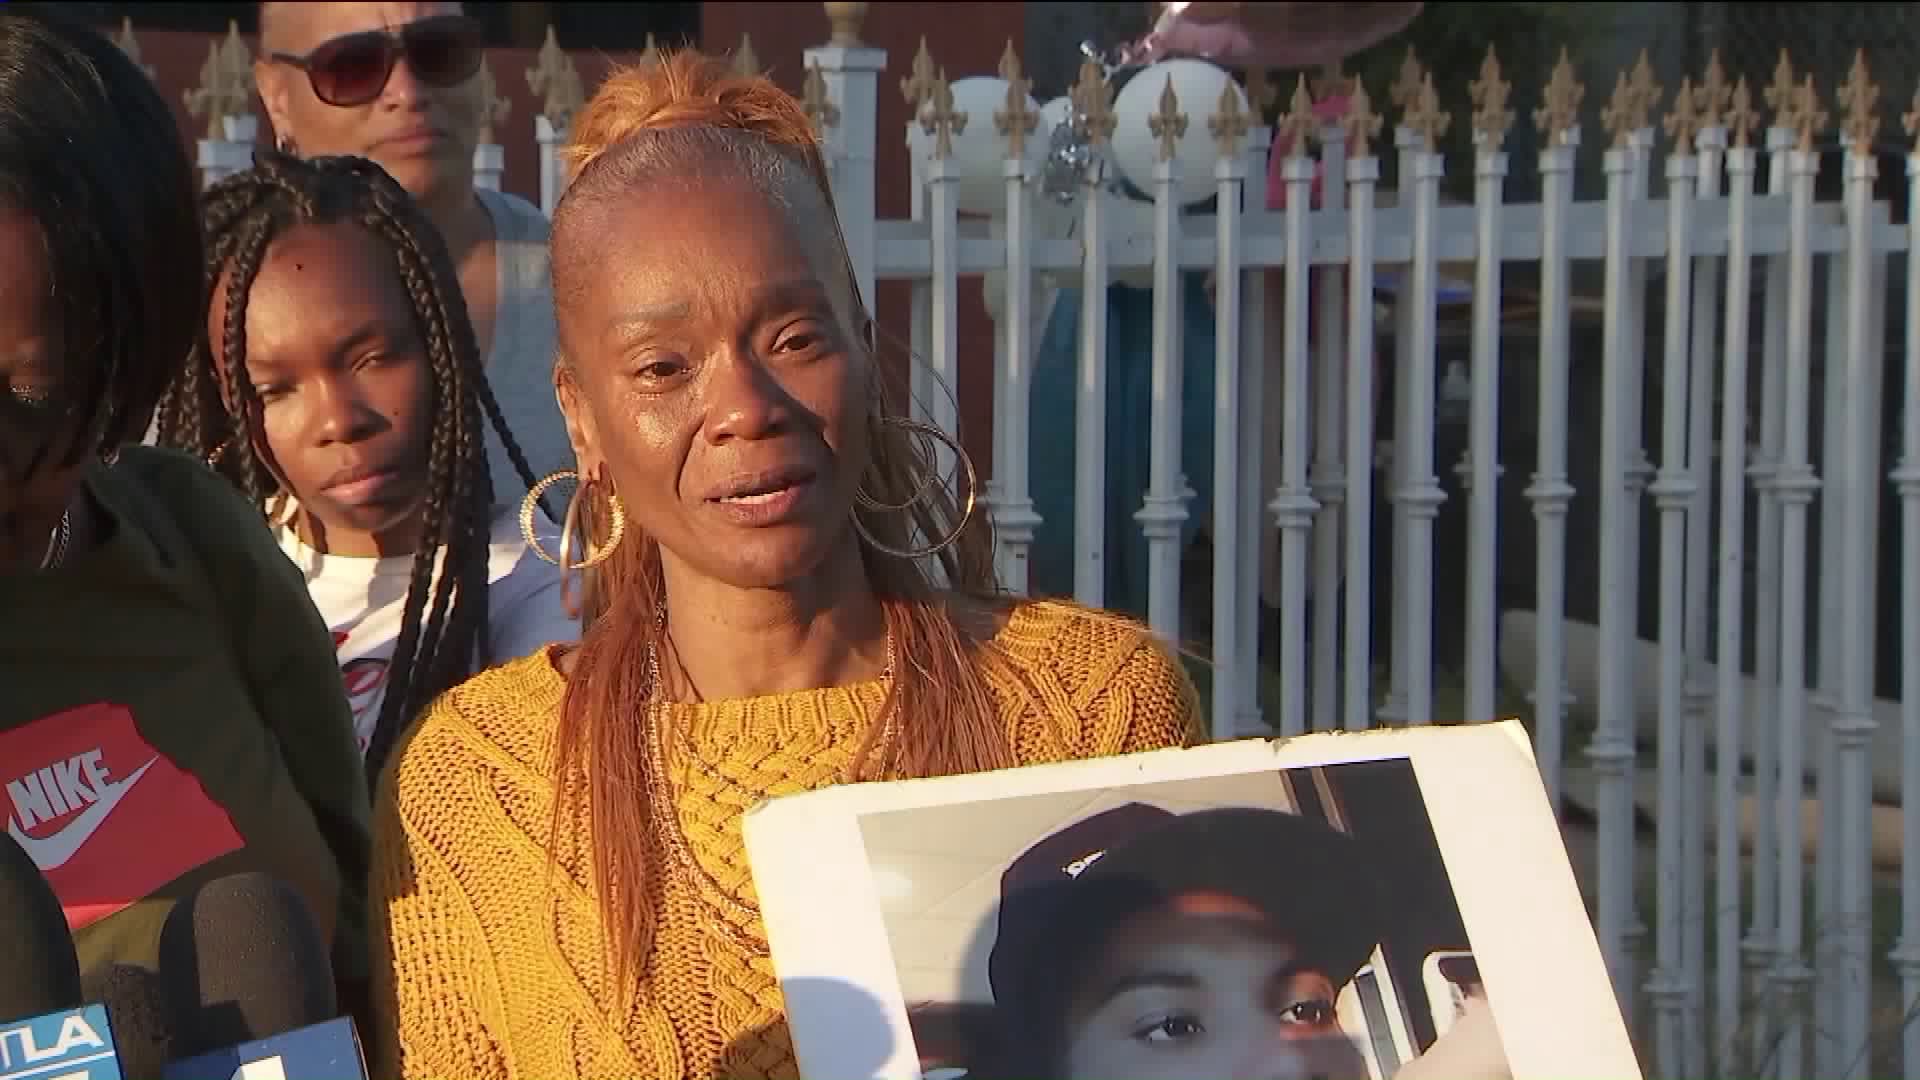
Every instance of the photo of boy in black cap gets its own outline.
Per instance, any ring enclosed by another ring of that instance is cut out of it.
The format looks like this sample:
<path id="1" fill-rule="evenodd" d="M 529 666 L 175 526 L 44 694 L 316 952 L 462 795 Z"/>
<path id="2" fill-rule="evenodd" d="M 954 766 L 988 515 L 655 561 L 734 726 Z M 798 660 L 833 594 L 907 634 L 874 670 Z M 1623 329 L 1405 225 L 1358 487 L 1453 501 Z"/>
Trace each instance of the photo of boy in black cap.
<path id="1" fill-rule="evenodd" d="M 1254 807 L 1225 807 L 1180 813 L 1135 800 L 1069 823 L 1027 847 L 1002 871 L 987 968 L 993 1023 L 963 1069 L 968 1080 L 1274 1080 L 1282 1078 L 1479 1080 L 1507 1076 L 1506 1062 L 1484 998 L 1476 995 L 1437 1041 L 1430 1022 L 1402 1060 L 1388 1033 L 1365 1030 L 1378 1021 L 1341 1016 L 1341 993 L 1374 963 L 1396 930 L 1396 903 L 1437 897 L 1394 897 L 1378 853 L 1314 815 Z M 954 1064 L 950 1047 L 930 1058 L 922 1045 L 922 1066 Z M 916 1040 L 935 1032 L 915 1017 Z"/>

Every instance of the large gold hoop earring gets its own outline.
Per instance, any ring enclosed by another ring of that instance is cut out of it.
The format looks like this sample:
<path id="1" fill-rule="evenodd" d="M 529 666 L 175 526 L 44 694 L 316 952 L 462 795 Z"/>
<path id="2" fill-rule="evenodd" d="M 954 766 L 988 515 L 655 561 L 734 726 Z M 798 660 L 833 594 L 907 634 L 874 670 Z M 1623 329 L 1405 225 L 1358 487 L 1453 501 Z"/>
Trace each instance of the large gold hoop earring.
<path id="1" fill-rule="evenodd" d="M 857 512 L 851 515 L 854 529 L 867 544 L 881 553 L 905 560 L 920 560 L 935 555 L 956 543 L 970 522 L 978 502 L 978 477 L 970 457 L 959 441 L 937 426 L 899 417 L 883 417 L 881 422 L 895 425 L 915 434 L 944 444 L 952 450 L 964 477 L 964 493 L 960 502 L 958 520 L 948 533 L 935 542 L 918 548 L 897 548 L 878 540 L 861 521 Z M 870 509 L 905 510 L 924 499 L 938 478 L 936 473 L 921 485 L 914 498 L 898 506 L 881 503 L 856 490 L 855 499 L 859 505 Z"/>
<path id="2" fill-rule="evenodd" d="M 860 508 L 875 513 L 898 513 L 907 511 L 925 501 L 940 480 L 937 470 L 930 469 L 913 493 L 904 502 L 888 503 L 874 499 L 861 487 L 856 488 L 853 497 Z M 891 424 L 907 431 L 925 445 L 928 461 L 937 463 L 937 455 L 930 447 L 937 440 L 953 446 L 964 459 L 964 452 L 936 426 L 888 416 L 878 416 L 877 423 Z"/>
<path id="3" fill-rule="evenodd" d="M 522 501 L 519 518 L 522 535 L 529 548 L 542 560 L 561 568 L 563 573 L 590 569 L 605 561 L 619 546 L 626 528 L 626 515 L 618 496 L 608 493 L 609 534 L 606 543 L 597 550 L 588 550 L 585 558 L 576 564 L 569 561 L 574 536 L 578 532 L 580 500 L 593 485 L 591 478 L 583 479 L 574 470 L 559 470 L 543 478 L 532 487 Z M 534 524 L 541 497 L 556 484 L 569 479 L 580 481 L 576 490 L 569 500 L 562 520 L 559 551 L 552 554 L 545 549 L 535 530 Z M 590 547 L 582 536 L 582 547 Z"/>

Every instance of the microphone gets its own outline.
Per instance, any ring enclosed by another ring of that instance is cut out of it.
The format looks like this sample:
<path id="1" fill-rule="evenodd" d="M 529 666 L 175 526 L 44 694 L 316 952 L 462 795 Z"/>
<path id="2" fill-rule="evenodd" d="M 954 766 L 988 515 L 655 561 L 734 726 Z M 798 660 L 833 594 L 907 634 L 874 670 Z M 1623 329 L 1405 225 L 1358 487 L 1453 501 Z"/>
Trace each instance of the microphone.
<path id="1" fill-rule="evenodd" d="M 119 1074 L 125 1080 L 159 1080 L 166 1062 L 172 1055 L 174 1031 L 163 982 L 157 974 L 138 966 L 114 964 L 101 976 L 83 979 L 88 1000 L 103 1003 L 111 1028 L 111 1038 L 118 1054 Z"/>
<path id="2" fill-rule="evenodd" d="M 162 929 L 159 950 L 161 975 L 178 1010 L 176 1052 L 185 1056 L 164 1068 L 161 1080 L 366 1080 L 364 1058 L 351 1019 L 336 1016 L 337 1006 L 327 946 L 304 902 L 291 888 L 263 874 L 247 873 L 212 880 L 174 908 Z"/>
<path id="3" fill-rule="evenodd" d="M 0 835 L 0 1080 L 122 1080 L 106 1012 L 100 1005 L 83 1005 L 78 960 L 61 904 L 35 863 L 10 836 Z"/>
<path id="4" fill-rule="evenodd" d="M 0 1020 L 70 1009 L 81 1004 L 82 990 L 77 957 L 61 903 L 31 857 L 10 837 L 0 832 Z"/>

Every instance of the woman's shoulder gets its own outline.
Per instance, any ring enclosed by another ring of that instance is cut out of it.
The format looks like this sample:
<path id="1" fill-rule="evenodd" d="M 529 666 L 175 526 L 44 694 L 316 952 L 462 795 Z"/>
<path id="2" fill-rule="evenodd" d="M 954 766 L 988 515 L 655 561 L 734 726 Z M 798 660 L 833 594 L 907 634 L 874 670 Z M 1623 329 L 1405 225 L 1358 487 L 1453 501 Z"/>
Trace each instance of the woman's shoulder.
<path id="1" fill-rule="evenodd" d="M 194 456 L 172 449 L 142 445 L 124 447 L 115 463 L 94 475 L 93 490 L 120 516 L 130 515 L 164 545 L 167 533 L 177 533 L 194 546 L 201 557 L 230 571 L 242 567 L 281 573 L 283 563 L 289 568 L 282 576 L 297 579 L 258 507 L 228 481 Z"/>
<path id="2" fill-rule="evenodd" d="M 404 785 L 487 762 L 503 766 L 508 773 L 532 779 L 547 774 L 550 746 L 566 684 L 556 667 L 550 649 L 543 648 L 523 657 L 486 669 L 438 696 L 409 731 L 394 757 L 395 784 Z"/>
<path id="3" fill-rule="evenodd" d="M 1000 651 L 1012 659 L 1051 668 L 1063 677 L 1077 682 L 1102 681 L 1130 664 L 1144 660 L 1152 666 L 1175 664 L 1172 654 L 1146 626 L 1130 616 L 1059 599 L 1013 601 L 998 614 L 999 626 L 993 640 Z"/>
<path id="4" fill-rule="evenodd" d="M 1016 727 L 1022 760 L 1027 763 L 1130 752 L 1188 744 L 1198 737 L 1199 703 L 1193 684 L 1175 651 L 1143 624 L 1128 616 L 1061 600 L 1020 601 L 1010 606 L 984 670 L 989 681 L 1021 718 Z"/>

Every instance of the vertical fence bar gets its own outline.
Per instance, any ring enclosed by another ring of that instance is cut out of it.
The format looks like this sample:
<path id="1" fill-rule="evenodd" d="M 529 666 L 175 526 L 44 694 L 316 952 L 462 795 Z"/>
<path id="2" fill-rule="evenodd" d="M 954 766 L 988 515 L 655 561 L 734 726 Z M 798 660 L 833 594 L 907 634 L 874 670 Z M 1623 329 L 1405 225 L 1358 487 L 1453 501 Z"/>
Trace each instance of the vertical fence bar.
<path id="1" fill-rule="evenodd" d="M 1778 838 L 1775 961 L 1771 979 L 1778 1025 L 1774 1080 L 1793 1080 L 1806 1068 L 1805 1007 L 1814 974 L 1803 955 L 1803 852 L 1801 812 L 1805 771 L 1807 697 L 1806 660 L 1808 508 L 1819 485 L 1808 458 L 1808 416 L 1812 287 L 1811 207 L 1819 160 L 1810 143 L 1817 125 L 1803 119 L 1796 147 L 1788 153 L 1789 215 L 1787 313 L 1782 454 L 1776 481 L 1781 508 L 1781 557 L 1778 756 L 1779 776 L 1774 810 Z M 1802 92 L 1802 111 L 1811 111 L 1811 81 Z"/>
<path id="2" fill-rule="evenodd" d="M 1753 862 L 1753 905 L 1743 951 L 1749 976 L 1749 993 L 1758 1000 L 1771 994 L 1771 972 L 1776 959 L 1778 834 L 1773 809 L 1780 783 L 1778 763 L 1781 551 L 1781 511 L 1777 484 L 1784 425 L 1787 289 L 1790 260 L 1782 254 L 1766 258 L 1762 321 L 1762 358 L 1759 440 L 1751 470 L 1756 495 L 1755 610 L 1755 681 L 1758 700 L 1751 712 L 1755 780 Z M 1792 131 L 1776 124 L 1767 130 L 1768 194 L 1782 197 L 1788 190 L 1788 157 L 1793 141 Z M 1765 1024 L 1755 1024 L 1749 1053 L 1757 1063 L 1770 1053 L 1771 1033 Z M 1790 71 L 1767 92 L 1768 103 L 1777 111 L 1786 103 L 1778 95 L 1794 93 Z"/>
<path id="3" fill-rule="evenodd" d="M 1373 251 L 1375 196 L 1381 168 L 1370 147 L 1381 121 L 1373 114 L 1367 91 L 1357 81 L 1351 95 L 1345 131 L 1350 152 L 1346 167 L 1349 255 L 1348 360 L 1346 366 L 1346 452 L 1345 593 L 1344 725 L 1349 731 L 1371 727 L 1372 479 L 1374 338 Z M 1325 372 L 1326 379 L 1334 380 L 1334 371 Z"/>
<path id="4" fill-rule="evenodd" d="M 1580 134 L 1576 120 L 1585 89 L 1576 82 L 1570 59 L 1564 49 L 1545 90 L 1543 107 L 1535 112 L 1535 125 L 1545 140 L 1537 161 L 1542 183 L 1542 244 L 1539 309 L 1540 366 L 1537 471 L 1525 495 L 1533 501 L 1537 532 L 1536 587 L 1539 624 L 1532 695 L 1537 754 L 1550 803 L 1557 813 L 1561 805 L 1567 691 L 1564 646 L 1567 516 L 1575 492 L 1568 480 L 1568 388 L 1570 364 L 1570 263 L 1567 247 L 1573 176 Z"/>
<path id="5" fill-rule="evenodd" d="M 1685 960 L 1685 852 L 1687 831 L 1692 824 L 1685 818 L 1686 786 L 1684 692 L 1689 668 L 1684 642 L 1686 533 L 1695 484 L 1687 467 L 1690 372 L 1691 213 L 1693 184 L 1699 167 L 1693 142 L 1695 120 L 1692 83 L 1683 80 L 1668 123 L 1674 139 L 1666 163 L 1667 248 L 1663 367 L 1661 469 L 1651 489 L 1659 514 L 1658 814 L 1654 970 L 1646 988 L 1654 1006 L 1657 1064 L 1662 1076 L 1680 1076 L 1685 1068 L 1686 1019 L 1692 993 Z"/>
<path id="6" fill-rule="evenodd" d="M 1683 707 L 1685 736 L 1683 946 L 1689 991 L 1685 1070 L 1690 1076 L 1706 1075 L 1711 1037 L 1706 1008 L 1707 975 L 1709 784 L 1706 763 L 1713 684 L 1708 672 L 1708 647 L 1712 610 L 1713 480 L 1716 317 L 1722 303 L 1719 258 L 1695 257 L 1692 294 L 1690 384 L 1688 393 L 1687 470 L 1694 488 L 1686 515 L 1684 650 L 1687 666 Z M 1698 164 L 1695 199 L 1719 201 L 1726 138 L 1720 115 L 1729 92 L 1716 56 L 1695 96 L 1703 124 L 1694 141 Z"/>
<path id="7" fill-rule="evenodd" d="M 1890 956 L 1901 981 L 1901 1016 L 1920 1012 L 1920 679 L 1912 674 L 1920 671 L 1920 150 L 1907 157 L 1908 197 L 1906 272 L 1905 359 L 1903 375 L 1902 456 L 1891 476 L 1901 501 L 1901 610 L 1902 614 L 1901 781 L 1902 852 L 1901 867 L 1901 933 Z M 1907 1080 L 1920 1080 L 1920 1024 L 1908 1023 L 1902 1029 L 1902 1070 Z M 1918 94 L 1913 110 L 1903 118 L 1908 135 L 1920 134 L 1920 98 Z"/>
<path id="8" fill-rule="evenodd" d="M 1452 718 L 1476 722 L 1494 719 L 1497 678 L 1496 632 L 1498 517 L 1498 417 L 1501 351 L 1501 208 L 1508 162 L 1501 146 L 1513 116 L 1505 107 L 1510 87 L 1503 79 L 1491 48 L 1473 87 L 1475 160 L 1476 258 L 1472 321 L 1470 429 L 1469 560 L 1467 579 L 1466 716 Z"/>
<path id="9" fill-rule="evenodd" d="M 1438 283 L 1435 238 L 1439 185 L 1446 167 L 1436 144 L 1449 125 L 1449 116 L 1440 109 L 1430 73 L 1423 83 L 1416 107 L 1406 119 L 1425 139 L 1413 156 L 1412 197 L 1412 256 L 1411 279 L 1415 304 L 1410 385 L 1404 391 L 1412 395 L 1414 438 L 1396 453 L 1405 453 L 1409 531 L 1406 562 L 1401 572 L 1408 575 L 1407 631 L 1408 659 L 1406 674 L 1408 723 L 1429 724 L 1433 715 L 1433 558 L 1435 521 L 1445 497 L 1434 473 L 1434 413 Z"/>
<path id="10" fill-rule="evenodd" d="M 1310 262 L 1312 218 L 1309 211 L 1315 166 L 1304 150 L 1313 110 L 1303 76 L 1296 87 L 1282 130 L 1289 147 L 1281 167 L 1286 192 L 1282 364 L 1282 485 L 1271 506 L 1280 530 L 1281 609 L 1280 630 L 1281 684 L 1280 732 L 1284 737 L 1308 731 L 1307 662 L 1307 562 L 1313 523 L 1321 507 L 1309 485 L 1309 297 L 1313 271 Z"/>
<path id="11" fill-rule="evenodd" d="M 1627 90 L 1624 76 L 1620 76 L 1609 126 L 1614 127 L 1614 145 L 1603 154 L 1606 194 L 1601 445 L 1598 482 L 1600 531 L 1597 727 L 1588 755 L 1595 768 L 1598 845 L 1596 932 L 1622 1008 L 1631 1015 L 1633 984 L 1627 941 L 1633 906 L 1633 803 L 1629 767 L 1633 754 L 1633 711 L 1630 635 L 1622 633 L 1625 594 L 1632 586 L 1635 567 L 1623 563 L 1624 545 L 1618 541 L 1629 493 L 1625 474 L 1629 466 L 1625 411 L 1639 409 L 1630 399 L 1628 319 L 1630 198 L 1633 151 L 1618 113 Z"/>
<path id="12" fill-rule="evenodd" d="M 998 493 L 994 509 L 995 540 L 999 550 L 998 569 L 1001 586 L 1023 596 L 1029 590 L 1029 556 L 1041 522 L 1029 494 L 1030 444 L 1030 398 L 1034 338 L 1032 253 L 1035 234 L 1031 211 L 1033 170 L 1027 144 L 1039 124 L 1028 95 L 1030 83 L 1022 74 L 1010 41 L 1001 62 L 1001 77 L 1008 85 L 1005 107 L 993 116 L 997 132 L 1007 141 L 1003 167 L 1006 205 L 1006 252 L 1002 396 L 997 402 L 994 424 L 1002 457 L 995 466 Z"/>
<path id="13" fill-rule="evenodd" d="M 1212 625 L 1215 662 L 1212 726 L 1215 739 L 1234 738 L 1247 686 L 1238 669 L 1250 652 L 1241 644 L 1242 622 L 1237 597 L 1257 566 L 1257 548 L 1243 547 L 1238 521 L 1247 486 L 1242 482 L 1240 445 L 1244 428 L 1259 418 L 1257 410 L 1257 395 L 1245 396 L 1240 339 L 1242 291 L 1241 212 L 1246 163 L 1240 148 L 1248 124 L 1238 88 L 1229 80 L 1208 122 L 1216 147 L 1214 174 L 1216 184 L 1215 373 Z M 1247 466 L 1257 477 L 1259 457 L 1247 458 Z"/>
<path id="14" fill-rule="evenodd" d="M 1839 524 L 1840 549 L 1822 560 L 1839 563 L 1839 671 L 1829 735 L 1835 758 L 1835 804 L 1822 804 L 1822 816 L 1837 818 L 1834 895 L 1835 1039 L 1832 1075 L 1842 1080 L 1864 1080 L 1867 1068 L 1871 1012 L 1871 845 L 1873 698 L 1871 659 L 1874 648 L 1872 509 L 1880 488 L 1874 457 L 1880 426 L 1876 368 L 1884 362 L 1883 336 L 1873 319 L 1875 181 L 1879 172 L 1873 146 L 1879 125 L 1873 107 L 1879 91 L 1870 85 L 1862 51 L 1838 99 L 1846 109 L 1845 193 L 1847 293 L 1844 311 L 1845 359 L 1840 371 L 1830 355 L 1827 377 L 1839 376 L 1844 388 L 1840 460 L 1829 468 L 1829 490 L 1841 489 Z"/>
<path id="15" fill-rule="evenodd" d="M 1081 334 L 1076 409 L 1075 537 L 1075 598 L 1085 605 L 1103 606 L 1105 578 L 1105 533 L 1107 377 L 1106 337 L 1109 272 L 1104 217 L 1107 194 L 1105 147 L 1113 131 L 1112 91 L 1099 64 L 1089 59 L 1081 66 L 1080 79 L 1073 92 L 1075 109 L 1093 151 L 1083 185 Z"/>
<path id="16" fill-rule="evenodd" d="M 1241 270 L 1238 368 L 1245 406 L 1241 415 L 1240 436 L 1243 488 L 1237 511 L 1238 546 L 1249 577 L 1237 583 L 1231 594 L 1238 614 L 1242 683 L 1236 729 L 1237 735 L 1270 734 L 1263 716 L 1261 648 L 1262 597 L 1258 579 L 1268 506 L 1262 467 L 1269 443 L 1268 417 L 1263 414 L 1270 358 L 1266 337 L 1267 269 L 1251 268 Z M 1273 131 L 1262 122 L 1270 93 L 1264 78 L 1250 71 L 1247 82 L 1252 127 L 1246 133 L 1241 186 L 1243 204 L 1252 215 L 1264 215 L 1267 204 L 1268 157 Z M 1304 683 L 1304 671 L 1291 671 L 1282 665 L 1282 678 Z"/>
<path id="17" fill-rule="evenodd" d="M 1732 146 L 1727 152 L 1728 253 L 1726 258 L 1719 507 L 1716 713 L 1714 971 L 1713 1068 L 1718 1075 L 1730 1075 L 1737 1070 L 1735 1041 L 1740 1030 L 1742 997 L 1740 795 L 1743 725 L 1743 604 L 1746 508 L 1745 487 L 1748 387 L 1749 304 L 1751 281 L 1749 218 L 1756 162 L 1747 137 L 1752 118 L 1744 79 L 1733 89 Z"/>
<path id="18" fill-rule="evenodd" d="M 1344 466 L 1342 459 L 1342 365 L 1350 360 L 1344 346 L 1347 268 L 1339 265 L 1319 268 L 1315 275 L 1317 294 L 1311 319 L 1314 375 L 1307 386 L 1314 399 L 1313 437 L 1317 448 L 1310 482 L 1320 507 L 1313 524 L 1314 564 L 1310 693 L 1313 730 L 1332 730 L 1339 725 L 1339 624 L 1342 556 L 1341 537 L 1346 519 Z M 1346 155 L 1343 128 L 1315 120 L 1321 146 L 1321 186 L 1324 209 L 1339 207 L 1345 195 Z"/>
<path id="19" fill-rule="evenodd" d="M 1185 485 L 1181 469 L 1181 384 L 1183 308 L 1179 259 L 1180 221 L 1178 145 L 1189 119 L 1182 113 L 1169 75 L 1156 112 L 1148 121 L 1159 148 L 1154 170 L 1154 203 L 1153 336 L 1150 380 L 1149 485 L 1135 518 L 1141 525 L 1148 546 L 1148 622 L 1168 643 L 1177 641 L 1180 633 L 1181 535 L 1187 517 Z"/>

